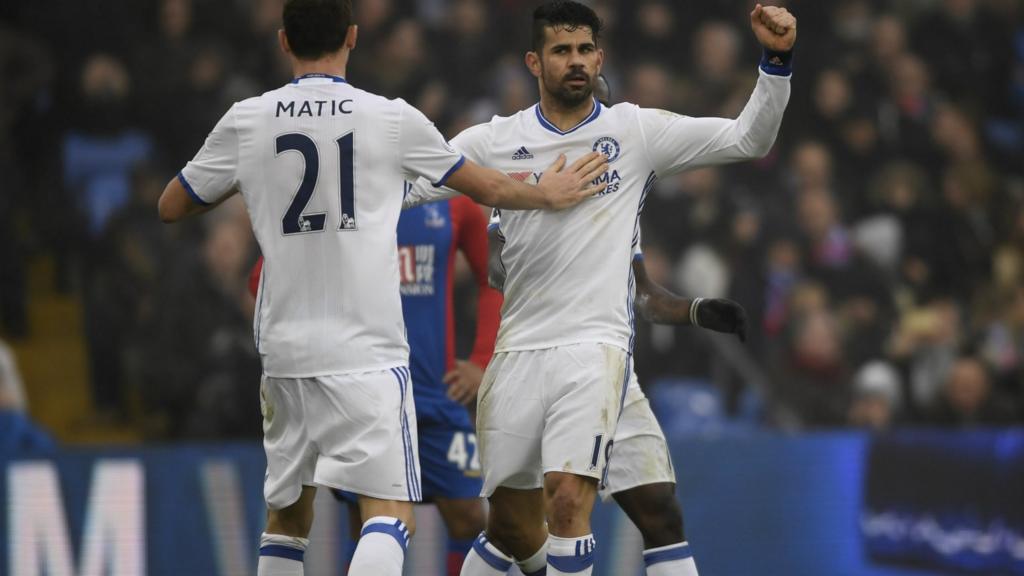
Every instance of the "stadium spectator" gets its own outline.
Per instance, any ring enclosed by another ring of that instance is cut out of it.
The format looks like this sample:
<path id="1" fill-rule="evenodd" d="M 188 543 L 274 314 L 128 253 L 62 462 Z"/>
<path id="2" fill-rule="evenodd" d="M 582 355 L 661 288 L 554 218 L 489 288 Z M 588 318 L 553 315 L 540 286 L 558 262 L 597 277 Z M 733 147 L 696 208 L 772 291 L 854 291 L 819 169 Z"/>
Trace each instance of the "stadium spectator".
<path id="1" fill-rule="evenodd" d="M 977 357 L 963 356 L 956 360 L 950 369 L 945 381 L 941 398 L 936 407 L 933 416 L 933 423 L 945 426 L 956 427 L 1006 425 L 1013 422 L 1015 415 L 1012 406 L 994 390 L 987 367 Z"/>
<path id="2" fill-rule="evenodd" d="M 848 410 L 848 423 L 853 426 L 879 431 L 886 430 L 899 420 L 902 394 L 902 383 L 898 373 L 894 367 L 883 361 L 872 361 L 862 366 L 854 376 L 851 405 Z"/>

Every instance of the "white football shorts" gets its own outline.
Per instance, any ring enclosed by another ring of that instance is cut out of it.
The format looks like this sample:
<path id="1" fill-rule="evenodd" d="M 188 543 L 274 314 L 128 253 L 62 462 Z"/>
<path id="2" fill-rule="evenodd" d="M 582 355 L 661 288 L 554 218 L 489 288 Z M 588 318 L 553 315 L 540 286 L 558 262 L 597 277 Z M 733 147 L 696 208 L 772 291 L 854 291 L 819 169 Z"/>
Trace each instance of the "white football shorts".
<path id="1" fill-rule="evenodd" d="M 601 480 L 607 461 L 607 451 L 622 404 L 626 378 L 630 371 L 629 353 L 615 346 L 597 343 L 581 343 L 538 350 L 504 352 L 496 354 L 487 368 L 478 396 L 477 432 L 484 480 L 481 496 L 489 496 L 500 486 L 516 489 L 535 489 L 543 486 L 543 475 L 548 472 L 565 472 Z"/>
<path id="2" fill-rule="evenodd" d="M 264 376 L 261 385 L 261 405 L 267 466 L 264 488 L 265 498 L 269 509 L 281 509 L 296 502 L 303 486 L 319 485 L 386 500 L 417 501 L 421 500 L 416 419 L 409 369 L 403 367 L 371 372 L 305 378 L 276 378 Z"/>
<path id="3" fill-rule="evenodd" d="M 640 388 L 635 372 L 631 372 L 624 407 L 614 434 L 607 474 L 598 492 L 603 501 L 608 501 L 613 494 L 644 485 L 660 483 L 676 483 L 675 473 L 665 436 L 651 409 L 649 402 Z"/>

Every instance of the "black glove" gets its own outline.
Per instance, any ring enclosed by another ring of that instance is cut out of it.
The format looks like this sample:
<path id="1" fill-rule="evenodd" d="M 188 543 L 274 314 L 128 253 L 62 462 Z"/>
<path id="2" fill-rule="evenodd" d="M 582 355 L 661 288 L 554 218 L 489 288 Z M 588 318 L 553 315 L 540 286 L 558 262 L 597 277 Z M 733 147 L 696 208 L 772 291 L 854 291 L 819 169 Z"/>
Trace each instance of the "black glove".
<path id="1" fill-rule="evenodd" d="M 690 320 L 692 325 L 720 332 L 737 334 L 741 342 L 746 342 L 747 313 L 740 303 L 727 299 L 713 298 L 696 298 L 691 301 L 690 312 Z"/>

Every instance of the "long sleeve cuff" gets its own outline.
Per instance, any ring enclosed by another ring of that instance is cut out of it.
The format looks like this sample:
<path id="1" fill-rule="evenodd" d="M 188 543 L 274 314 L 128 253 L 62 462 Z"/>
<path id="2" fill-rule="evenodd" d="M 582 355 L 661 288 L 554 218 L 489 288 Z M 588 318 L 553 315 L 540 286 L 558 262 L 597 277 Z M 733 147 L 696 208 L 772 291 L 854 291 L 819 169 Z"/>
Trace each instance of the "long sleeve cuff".
<path id="1" fill-rule="evenodd" d="M 760 68 L 765 72 L 772 75 L 783 76 L 788 76 L 792 74 L 792 67 L 793 51 L 780 52 L 764 49 L 760 64 Z"/>

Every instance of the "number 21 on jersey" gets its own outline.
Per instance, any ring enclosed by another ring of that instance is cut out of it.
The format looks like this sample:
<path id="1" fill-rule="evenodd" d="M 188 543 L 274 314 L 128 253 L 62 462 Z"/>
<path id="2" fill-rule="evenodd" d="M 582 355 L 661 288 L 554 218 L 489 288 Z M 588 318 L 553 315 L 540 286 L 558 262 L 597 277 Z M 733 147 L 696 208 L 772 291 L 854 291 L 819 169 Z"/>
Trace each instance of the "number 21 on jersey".
<path id="1" fill-rule="evenodd" d="M 323 212 L 307 214 L 303 212 L 311 199 L 320 175 L 320 159 L 318 147 L 313 139 L 303 133 L 291 133 L 278 136 L 275 141 L 277 156 L 289 151 L 295 151 L 301 154 L 305 165 L 302 179 L 290 205 L 282 219 L 282 231 L 284 235 L 320 232 L 324 230 L 327 213 Z M 357 230 L 355 214 L 353 154 L 354 133 L 350 132 L 336 139 L 340 161 L 339 185 L 341 213 L 339 230 Z"/>

